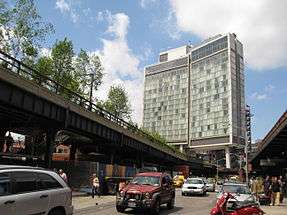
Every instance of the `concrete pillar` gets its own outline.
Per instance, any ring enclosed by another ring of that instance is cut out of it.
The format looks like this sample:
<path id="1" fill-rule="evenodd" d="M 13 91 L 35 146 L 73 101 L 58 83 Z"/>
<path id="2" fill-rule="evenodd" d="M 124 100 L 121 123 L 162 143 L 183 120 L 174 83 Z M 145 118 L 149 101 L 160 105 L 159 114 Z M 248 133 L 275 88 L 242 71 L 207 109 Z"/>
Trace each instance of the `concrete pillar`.
<path id="1" fill-rule="evenodd" d="M 180 152 L 183 153 L 183 145 L 180 145 L 179 148 Z"/>
<path id="2" fill-rule="evenodd" d="M 225 149 L 226 163 L 226 168 L 231 168 L 230 157 L 230 151 L 229 147 L 226 147 Z"/>
<path id="3" fill-rule="evenodd" d="M 47 168 L 51 168 L 52 158 L 54 142 L 55 137 L 56 133 L 56 131 L 54 130 L 48 130 L 46 134 L 46 144 L 45 161 L 45 167 Z"/>

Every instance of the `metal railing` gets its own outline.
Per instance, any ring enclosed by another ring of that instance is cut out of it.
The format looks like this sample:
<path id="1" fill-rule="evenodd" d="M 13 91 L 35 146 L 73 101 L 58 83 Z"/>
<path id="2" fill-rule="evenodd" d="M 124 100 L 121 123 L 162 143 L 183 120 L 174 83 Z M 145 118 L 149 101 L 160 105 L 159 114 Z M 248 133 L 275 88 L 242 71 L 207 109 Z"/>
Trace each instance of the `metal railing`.
<path id="1" fill-rule="evenodd" d="M 0 50 L 0 66 L 5 68 L 18 75 L 35 83 L 54 93 L 62 96 L 66 99 L 80 106 L 89 111 L 99 115 L 118 125 L 139 135 L 150 140 L 158 145 L 161 149 L 167 153 L 175 155 L 181 159 L 185 159 L 185 155 L 181 153 L 169 146 L 161 143 L 151 136 L 137 127 L 131 124 L 111 113 L 95 104 L 91 101 L 87 99 L 75 92 L 71 90 L 54 80 L 42 74 L 38 71 L 25 64 Z"/>

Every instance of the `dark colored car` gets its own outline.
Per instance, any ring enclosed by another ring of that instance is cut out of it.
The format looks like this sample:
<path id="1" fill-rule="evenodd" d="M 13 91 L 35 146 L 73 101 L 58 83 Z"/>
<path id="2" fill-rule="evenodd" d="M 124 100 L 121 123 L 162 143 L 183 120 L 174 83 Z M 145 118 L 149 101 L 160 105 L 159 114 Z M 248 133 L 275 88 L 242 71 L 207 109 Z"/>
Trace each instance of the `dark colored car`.
<path id="1" fill-rule="evenodd" d="M 132 181 L 121 190 L 118 192 L 116 200 L 116 208 L 118 212 L 124 212 L 126 208 L 131 208 L 146 209 L 150 210 L 150 214 L 155 214 L 155 215 L 159 214 L 160 210 L 160 206 L 163 204 L 167 204 L 168 209 L 172 209 L 174 207 L 175 199 L 175 188 L 173 187 L 173 183 L 171 178 L 168 174 L 164 173 L 156 172 L 147 172 L 145 173 L 140 173 L 135 176 Z"/>

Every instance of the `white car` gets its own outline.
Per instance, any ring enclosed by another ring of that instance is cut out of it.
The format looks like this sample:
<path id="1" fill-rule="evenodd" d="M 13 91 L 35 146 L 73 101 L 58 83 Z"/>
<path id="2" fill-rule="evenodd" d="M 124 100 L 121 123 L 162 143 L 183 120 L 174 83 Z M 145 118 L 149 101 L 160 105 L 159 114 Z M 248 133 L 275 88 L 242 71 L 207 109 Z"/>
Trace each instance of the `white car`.
<path id="1" fill-rule="evenodd" d="M 214 192 L 215 190 L 215 184 L 213 179 L 212 178 L 208 178 L 206 181 L 205 179 L 207 191 L 210 192 Z"/>
<path id="2" fill-rule="evenodd" d="M 72 192 L 68 185 L 64 181 L 57 173 L 40 168 L 18 166 L 0 165 L 0 215 L 26 215 L 30 214 L 53 215 L 73 215 L 72 196 Z"/>
<path id="3" fill-rule="evenodd" d="M 205 195 L 206 193 L 207 192 L 205 183 L 203 179 L 199 178 L 187 178 L 184 183 L 181 190 L 183 196 L 186 195 L 196 194 Z"/>
<path id="4" fill-rule="evenodd" d="M 251 192 L 249 188 L 246 184 L 236 183 L 224 183 L 221 188 L 221 189 L 217 195 L 217 199 L 220 199 L 224 193 L 230 193 L 234 195 L 235 199 L 230 199 L 227 204 L 227 208 L 232 210 L 233 206 L 234 208 L 234 205 L 235 201 L 237 205 L 244 205 L 248 204 L 252 205 L 252 204 L 256 205 L 260 205 L 259 204 L 255 197 Z"/>

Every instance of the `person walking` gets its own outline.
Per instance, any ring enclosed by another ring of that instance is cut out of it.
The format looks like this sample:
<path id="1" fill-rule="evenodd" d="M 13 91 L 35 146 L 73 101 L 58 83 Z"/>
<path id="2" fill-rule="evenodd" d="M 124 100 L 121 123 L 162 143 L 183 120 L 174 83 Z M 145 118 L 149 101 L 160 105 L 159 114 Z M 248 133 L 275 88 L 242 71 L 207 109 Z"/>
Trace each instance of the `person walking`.
<path id="1" fill-rule="evenodd" d="M 92 181 L 92 198 L 94 198 L 97 193 L 98 197 L 100 197 L 100 193 L 99 186 L 100 188 L 99 184 L 100 185 L 99 183 L 99 179 L 96 174 L 93 174 Z"/>
<path id="2" fill-rule="evenodd" d="M 285 185 L 285 181 L 282 176 L 280 176 L 278 181 L 280 185 L 280 203 L 282 203 L 284 198 L 284 193 Z"/>
<path id="3" fill-rule="evenodd" d="M 272 181 L 271 188 L 272 193 L 271 204 L 269 205 L 273 205 L 274 207 L 274 205 L 278 206 L 280 202 L 280 185 L 278 180 L 277 177 L 274 177 Z"/>
<path id="4" fill-rule="evenodd" d="M 60 177 L 67 183 L 68 183 L 68 181 L 66 173 L 61 169 L 60 168 L 59 173 Z"/>

